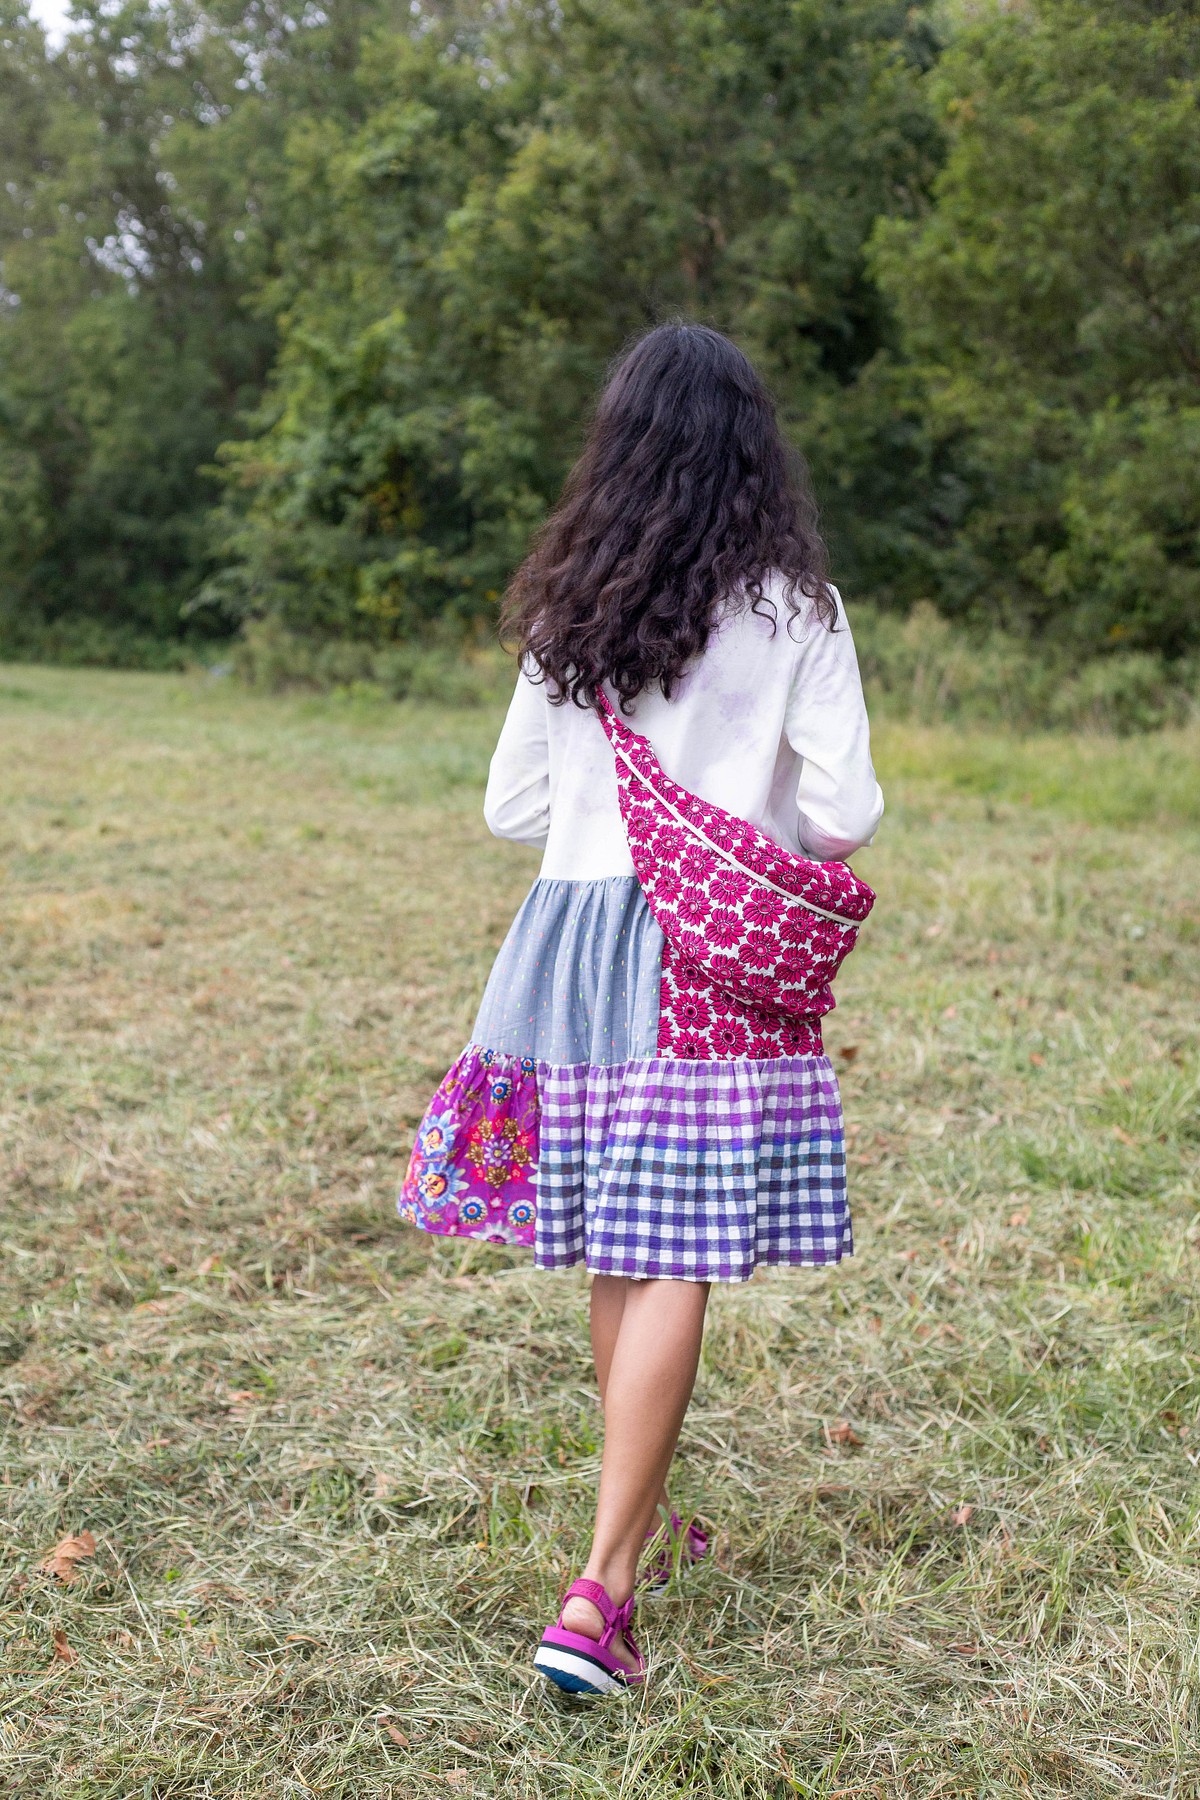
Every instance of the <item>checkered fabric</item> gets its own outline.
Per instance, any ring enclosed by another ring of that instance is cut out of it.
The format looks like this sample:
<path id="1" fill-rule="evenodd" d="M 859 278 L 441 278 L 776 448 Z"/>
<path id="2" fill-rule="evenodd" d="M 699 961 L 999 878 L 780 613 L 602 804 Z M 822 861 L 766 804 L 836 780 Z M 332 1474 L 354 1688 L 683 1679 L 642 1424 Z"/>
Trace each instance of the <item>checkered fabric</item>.
<path id="1" fill-rule="evenodd" d="M 762 1060 L 689 1061 L 656 1057 L 613 1067 L 541 1065 L 539 1072 L 542 1105 L 534 1260 L 542 1267 L 561 1268 L 584 1260 L 592 1273 L 734 1282 L 748 1279 L 758 1264 L 825 1264 L 851 1252 L 841 1108 L 836 1076 L 824 1055 Z"/>

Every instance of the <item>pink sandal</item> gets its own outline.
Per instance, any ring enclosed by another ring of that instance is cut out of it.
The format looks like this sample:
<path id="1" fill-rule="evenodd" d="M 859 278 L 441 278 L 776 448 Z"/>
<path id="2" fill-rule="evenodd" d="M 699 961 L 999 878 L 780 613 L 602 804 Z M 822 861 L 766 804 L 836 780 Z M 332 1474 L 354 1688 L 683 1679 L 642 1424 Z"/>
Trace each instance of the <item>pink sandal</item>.
<path id="1" fill-rule="evenodd" d="M 648 1599 L 660 1597 L 667 1591 L 672 1575 L 681 1574 L 704 1558 L 709 1548 L 708 1536 L 693 1519 L 688 1522 L 685 1533 L 683 1518 L 677 1513 L 672 1511 L 668 1528 L 660 1524 L 653 1527 L 646 1534 L 647 1545 L 662 1540 L 661 1546 L 642 1579 L 641 1590 Z"/>
<path id="2" fill-rule="evenodd" d="M 561 1609 L 557 1624 L 546 1629 L 534 1658 L 534 1666 L 555 1685 L 569 1692 L 594 1696 L 621 1688 L 641 1685 L 645 1678 L 645 1660 L 629 1633 L 635 1601 L 634 1595 L 618 1608 L 600 1583 L 582 1577 L 571 1584 L 563 1598 L 563 1609 L 571 1597 L 582 1597 L 597 1607 L 605 1627 L 598 1640 L 564 1628 Z M 636 1659 L 636 1668 L 630 1669 L 615 1656 L 609 1646 L 619 1631 Z"/>

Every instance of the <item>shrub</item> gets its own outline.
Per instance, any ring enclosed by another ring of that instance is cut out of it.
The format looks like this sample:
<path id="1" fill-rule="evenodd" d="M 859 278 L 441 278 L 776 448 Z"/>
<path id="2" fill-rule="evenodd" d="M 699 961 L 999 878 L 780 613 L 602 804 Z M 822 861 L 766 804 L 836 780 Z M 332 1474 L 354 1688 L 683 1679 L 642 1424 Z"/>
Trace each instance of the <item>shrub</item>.
<path id="1" fill-rule="evenodd" d="M 1062 645 L 1034 642 L 995 630 L 978 636 L 945 620 L 929 602 L 921 602 L 907 616 L 856 606 L 852 622 L 868 700 L 891 715 L 932 723 L 946 718 L 999 723 L 1021 729 L 1086 729 L 1125 734 L 1181 723 L 1198 707 L 1200 672 L 1195 663 L 1173 663 L 1147 652 L 1114 653 L 1079 664 Z"/>
<path id="2" fill-rule="evenodd" d="M 1183 723 L 1194 706 L 1197 688 L 1195 667 L 1172 673 L 1158 656 L 1141 652 L 1120 654 L 1091 661 L 1062 686 L 1051 704 L 1051 721 L 1075 729 L 1111 730 L 1122 736 Z M 1192 683 L 1185 685 L 1182 673 L 1192 674 Z"/>
<path id="3" fill-rule="evenodd" d="M 513 677 L 512 661 L 497 647 L 480 648 L 449 641 L 418 642 L 380 647 L 359 639 L 314 639 L 288 630 L 274 617 L 248 622 L 234 644 L 232 659 L 235 672 L 248 686 L 271 693 L 292 689 L 352 693 L 360 698 L 438 700 L 453 706 L 477 705 L 505 694 Z"/>
<path id="4" fill-rule="evenodd" d="M 945 620 L 929 602 L 922 602 L 906 616 L 862 604 L 854 607 L 852 621 L 865 690 L 872 708 L 889 716 L 932 724 L 947 719 L 1027 730 L 1081 730 L 1126 735 L 1182 724 L 1200 710 L 1200 661 L 1174 663 L 1146 652 L 1117 652 L 1079 664 L 1062 645 L 1038 644 L 995 630 L 979 636 Z M 449 636 L 378 646 L 359 639 L 315 638 L 288 630 L 275 616 L 248 623 L 233 645 L 233 671 L 251 687 L 268 692 L 305 690 L 362 699 L 436 701 L 453 706 L 471 706 L 505 698 L 513 680 L 512 660 L 497 646 L 473 644 Z"/>
<path id="5" fill-rule="evenodd" d="M 183 641 L 163 637 L 129 624 L 115 624 L 79 613 L 48 621 L 30 608 L 23 612 L 0 606 L 0 661 L 45 663 L 77 667 L 123 668 L 161 671 L 184 668 L 196 653 Z"/>

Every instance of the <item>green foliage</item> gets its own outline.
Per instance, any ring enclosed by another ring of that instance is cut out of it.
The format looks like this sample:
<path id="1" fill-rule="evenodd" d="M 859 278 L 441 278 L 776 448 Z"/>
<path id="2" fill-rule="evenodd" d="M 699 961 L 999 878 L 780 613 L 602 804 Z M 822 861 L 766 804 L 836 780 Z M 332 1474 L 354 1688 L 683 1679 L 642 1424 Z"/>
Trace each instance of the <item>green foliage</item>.
<path id="1" fill-rule="evenodd" d="M 52 53 L 18 0 L 0 6 L 0 652 L 150 664 L 267 619 L 295 669 L 306 657 L 292 642 L 433 645 L 491 627 L 500 590 L 561 483 L 605 365 L 631 333 L 674 313 L 708 319 L 740 340 L 771 380 L 787 429 L 811 461 L 839 580 L 851 597 L 904 616 L 923 601 L 972 627 L 961 680 L 942 671 L 932 690 L 1012 717 L 1169 718 L 1192 677 L 1161 672 L 1200 648 L 1200 309 L 1193 269 L 1200 232 L 1199 17 L 1183 0 L 1031 0 L 1013 8 L 872 0 L 466 0 L 415 10 L 400 0 L 337 0 L 293 17 L 228 0 L 80 1 L 66 45 Z M 1031 635 L 1048 647 L 1041 670 L 1019 648 Z"/>
<path id="2" fill-rule="evenodd" d="M 1019 729 L 1074 729 L 1126 735 L 1183 724 L 1200 713 L 1200 658 L 1173 662 L 1150 652 L 1120 652 L 1080 664 L 1066 644 L 1031 645 L 1027 638 L 995 628 L 973 633 L 946 620 L 927 600 L 906 616 L 861 605 L 854 614 L 855 640 L 865 688 L 872 705 L 892 716 L 930 723 L 940 719 L 998 723 Z"/>
<path id="3" fill-rule="evenodd" d="M 56 55 L 16 0 L 0 0 L 0 150 L 11 171 L 0 207 L 0 642 L 10 654 L 61 640 L 63 618 L 88 620 L 86 631 L 66 630 L 68 643 L 95 642 L 102 661 L 129 643 L 180 636 L 183 613 L 212 557 L 207 517 L 219 491 L 208 470 L 217 448 L 259 396 L 275 352 L 276 328 L 270 311 L 246 305 L 269 274 L 282 222 L 274 188 L 288 119 L 296 110 L 337 109 L 347 6 L 330 5 L 320 22 L 288 34 L 273 17 L 201 8 L 190 0 L 129 0 L 117 10 L 86 0 L 75 9 L 76 28 Z M 194 636 L 207 622 L 198 614 L 186 629 Z"/>
<path id="4" fill-rule="evenodd" d="M 242 67 L 227 45 L 198 29 L 183 49 L 187 14 L 132 2 L 116 12 L 85 9 L 80 31 L 56 57 L 47 57 L 41 32 L 9 3 L 3 28 L 3 155 L 18 177 L 7 184 L 4 202 L 0 345 L 0 633 L 9 649 L 54 638 L 53 625 L 66 612 L 90 620 L 97 644 L 176 636 L 181 603 L 193 589 L 203 550 L 205 493 L 196 473 L 264 376 L 273 340 L 269 326 L 248 320 L 238 303 L 242 278 L 231 242 L 231 206 L 198 150 L 213 117 L 222 117 Z"/>
<path id="5" fill-rule="evenodd" d="M 534 517 L 525 467 L 533 454 L 487 394 L 466 392 L 462 371 L 439 352 L 440 248 L 447 218 L 480 167 L 500 157 L 505 111 L 482 86 L 472 62 L 447 58 L 444 44 L 389 35 L 373 44 L 359 73 L 359 119 L 299 123 L 288 139 L 286 208 L 305 228 L 286 238 L 262 302 L 281 314 L 282 344 L 278 367 L 250 440 L 224 446 L 228 498 L 217 527 L 227 556 L 201 598 L 235 619 L 273 613 L 295 630 L 387 640 L 439 621 L 461 621 L 493 603 Z"/>
<path id="6" fill-rule="evenodd" d="M 1200 494 L 1193 476 L 1200 444 L 1200 296 L 1195 269 L 1200 230 L 1200 21 L 1193 7 L 1147 5 L 1138 0 L 1039 0 L 1032 6 L 985 12 L 952 43 L 929 84 L 950 144 L 929 213 L 920 221 L 882 221 L 875 231 L 875 265 L 902 322 L 912 405 L 923 418 L 930 454 L 951 454 L 966 485 L 965 503 L 935 572 L 941 604 L 1054 634 L 1089 652 L 1117 643 L 1178 653 L 1200 642 Z"/>
<path id="7" fill-rule="evenodd" d="M 419 630 L 428 620 L 491 617 L 498 593 L 576 453 L 583 416 L 607 362 L 631 333 L 674 311 L 710 318 L 744 341 L 772 379 L 789 426 L 809 443 L 821 478 L 822 432 L 804 421 L 829 416 L 886 336 L 887 320 L 864 266 L 864 243 L 880 212 L 913 212 L 934 165 L 937 139 L 918 90 L 932 47 L 923 15 L 880 0 L 724 1 L 604 0 L 601 5 L 509 8 L 476 46 L 461 33 L 378 37 L 358 68 L 362 118 L 297 127 L 288 141 L 289 178 L 306 230 L 283 241 L 270 297 L 282 314 L 282 352 L 251 438 L 223 451 L 229 486 L 219 528 L 229 555 L 203 596 L 235 617 L 275 610 L 294 629 L 393 637 Z M 854 556 L 856 497 L 830 480 L 835 528 Z M 482 55 L 504 78 L 480 81 Z"/>
<path id="8" fill-rule="evenodd" d="M 380 646 L 358 637 L 324 638 L 292 632 L 274 615 L 248 621 L 234 644 L 232 666 L 247 686 L 269 693 L 293 690 L 330 691 L 363 700 L 436 700 L 448 706 L 471 706 L 508 697 L 513 677 L 512 663 L 496 646 L 465 653 L 461 645 L 429 643 L 396 643 Z"/>
<path id="9" fill-rule="evenodd" d="M 929 723 L 949 719 L 972 725 L 994 724 L 1021 731 L 1077 730 L 1123 737 L 1183 725 L 1200 716 L 1200 658 L 1177 663 L 1147 652 L 1120 652 L 1079 665 L 1066 646 L 1031 646 L 1026 639 L 997 629 L 974 633 L 943 618 L 929 602 L 920 603 L 907 615 L 864 604 L 855 609 L 854 628 L 859 660 L 872 711 L 883 717 Z M 326 637 L 290 630 L 276 614 L 248 620 L 232 647 L 231 667 L 247 685 L 262 692 L 311 691 L 362 700 L 435 699 L 452 706 L 507 701 L 513 677 L 512 662 L 496 645 L 464 643 L 444 627 L 437 636 L 381 645 L 361 636 Z"/>

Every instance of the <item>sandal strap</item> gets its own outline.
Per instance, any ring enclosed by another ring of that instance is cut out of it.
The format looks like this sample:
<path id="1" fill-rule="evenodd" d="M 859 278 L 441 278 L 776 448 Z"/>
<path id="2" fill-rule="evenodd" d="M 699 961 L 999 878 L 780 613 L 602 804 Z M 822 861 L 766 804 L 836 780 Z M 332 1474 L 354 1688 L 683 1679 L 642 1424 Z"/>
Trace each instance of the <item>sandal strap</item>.
<path id="1" fill-rule="evenodd" d="M 631 1623 L 636 1603 L 636 1595 L 632 1593 L 622 1605 L 616 1606 L 602 1584 L 585 1577 L 573 1581 L 563 1597 L 563 1610 L 567 1601 L 574 1597 L 585 1599 L 597 1608 L 604 1623 L 604 1628 L 597 1642 L 599 1649 L 608 1650 L 615 1635 L 620 1630 L 635 1660 L 633 1676 L 640 1680 L 644 1674 L 646 1666 L 644 1654 L 634 1641 L 631 1631 Z M 562 1626 L 562 1611 L 558 1622 Z"/>
<path id="2" fill-rule="evenodd" d="M 601 1648 L 608 1649 L 619 1630 L 625 1638 L 636 1659 L 639 1670 L 644 1668 L 644 1659 L 631 1638 L 630 1628 L 637 1595 L 632 1594 L 618 1607 L 601 1584 L 583 1576 L 572 1583 L 563 1598 L 563 1606 L 571 1597 L 579 1597 L 587 1600 L 597 1608 L 604 1623 L 604 1628 L 597 1642 Z"/>
<path id="3" fill-rule="evenodd" d="M 635 1671 L 640 1674 L 645 1670 L 645 1658 L 634 1638 L 631 1627 L 636 1598 L 632 1593 L 629 1599 L 617 1610 L 617 1626 L 620 1630 L 627 1646 L 635 1659 Z"/>
<path id="4" fill-rule="evenodd" d="M 617 1629 L 620 1613 L 602 1584 L 582 1576 L 572 1583 L 563 1598 L 563 1604 L 572 1597 L 584 1598 L 596 1607 L 604 1623 L 605 1630 L 599 1642 L 606 1647 Z"/>

